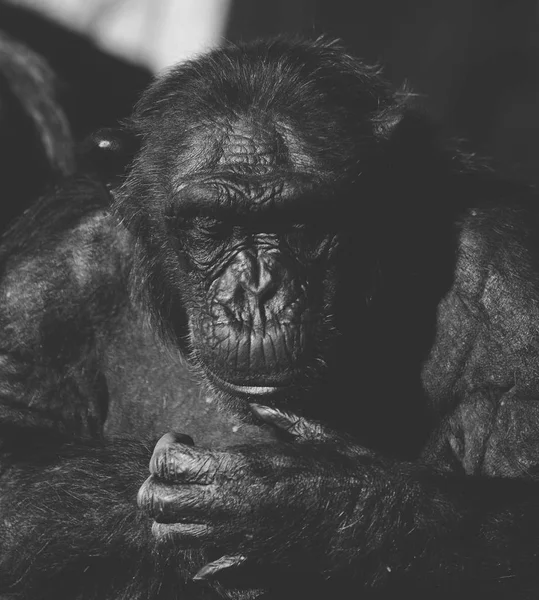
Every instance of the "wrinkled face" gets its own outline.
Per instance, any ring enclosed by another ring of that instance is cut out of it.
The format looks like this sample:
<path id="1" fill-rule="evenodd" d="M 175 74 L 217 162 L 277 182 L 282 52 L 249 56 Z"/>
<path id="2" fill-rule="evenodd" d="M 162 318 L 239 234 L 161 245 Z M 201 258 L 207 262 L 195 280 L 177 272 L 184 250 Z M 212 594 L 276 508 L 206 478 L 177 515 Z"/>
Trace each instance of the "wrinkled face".
<path id="1" fill-rule="evenodd" d="M 303 375 L 316 358 L 318 341 L 325 326 L 323 307 L 329 292 L 322 277 L 333 237 L 315 229 L 307 231 L 310 226 L 283 218 L 271 210 L 259 213 L 256 218 L 243 218 L 233 210 L 215 214 L 184 214 L 180 207 L 176 222 L 177 252 L 185 257 L 189 284 L 185 285 L 184 295 L 193 294 L 186 302 L 191 308 L 188 313 L 189 338 L 197 361 L 214 384 L 225 391 L 260 396 L 273 395 L 304 379 Z"/>
<path id="2" fill-rule="evenodd" d="M 185 311 L 183 338 L 187 337 L 190 356 L 211 386 L 230 396 L 264 402 L 278 401 L 298 389 L 305 389 L 321 372 L 332 337 L 332 302 L 336 284 L 335 259 L 338 238 L 334 225 L 334 206 L 330 197 L 314 184 L 315 177 L 305 172 L 308 162 L 298 145 L 295 151 L 286 131 L 273 126 L 261 126 L 251 119 L 240 119 L 223 133 L 206 141 L 193 155 L 195 159 L 181 160 L 183 173 L 168 185 L 175 190 L 164 203 L 161 215 L 164 235 L 161 246 L 166 248 L 167 280 L 173 283 L 178 300 L 167 311 Z M 200 154 L 211 158 L 202 163 L 197 160 Z"/>

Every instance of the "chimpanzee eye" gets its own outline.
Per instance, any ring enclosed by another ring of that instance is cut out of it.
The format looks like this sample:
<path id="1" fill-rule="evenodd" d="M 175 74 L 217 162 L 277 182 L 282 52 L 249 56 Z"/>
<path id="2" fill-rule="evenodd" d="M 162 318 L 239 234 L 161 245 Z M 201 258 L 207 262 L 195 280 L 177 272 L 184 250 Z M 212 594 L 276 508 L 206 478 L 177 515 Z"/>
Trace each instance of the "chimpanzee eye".
<path id="1" fill-rule="evenodd" d="M 304 223 L 295 223 L 290 227 L 286 238 L 289 246 L 293 251 L 302 253 L 311 260 L 315 260 L 323 255 L 326 248 L 328 239 L 332 238 L 332 235 L 328 229 L 322 227 L 318 224 L 302 222 Z"/>
<path id="2" fill-rule="evenodd" d="M 198 216 L 190 214 L 184 214 L 180 215 L 171 215 L 166 217 L 170 225 L 177 230 L 197 235 L 211 236 L 209 237 L 219 236 L 230 230 L 230 226 L 222 220 L 211 217 L 202 216 Z"/>
<path id="3" fill-rule="evenodd" d="M 229 236 L 232 230 L 232 226 L 230 222 L 210 217 L 199 217 L 195 219 L 195 225 L 199 233 L 206 236 L 217 239 L 223 239 Z"/>

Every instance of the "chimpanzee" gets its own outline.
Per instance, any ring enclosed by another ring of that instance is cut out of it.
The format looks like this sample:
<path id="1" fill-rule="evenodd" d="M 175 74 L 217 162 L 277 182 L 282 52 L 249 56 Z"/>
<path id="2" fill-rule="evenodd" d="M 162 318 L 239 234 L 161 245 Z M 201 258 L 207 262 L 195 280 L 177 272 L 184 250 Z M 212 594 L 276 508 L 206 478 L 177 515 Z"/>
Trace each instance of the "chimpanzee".
<path id="1" fill-rule="evenodd" d="M 392 90 L 376 68 L 348 55 L 337 42 L 276 39 L 223 47 L 173 69 L 149 86 L 118 139 L 108 134 L 95 137 L 99 148 L 125 155 L 126 173 L 107 182 L 79 173 L 34 205 L 11 229 L 1 249 L 1 405 L 0 596 L 19 598 L 57 598 L 398 597 L 409 590 L 417 597 L 533 598 L 539 589 L 538 398 L 539 359 L 539 205 L 535 193 L 523 185 L 499 180 L 487 164 L 440 139 L 406 90 Z"/>
<path id="2" fill-rule="evenodd" d="M 20 214 L 22 205 L 26 205 L 37 198 L 47 184 L 72 172 L 74 167 L 74 147 L 70 126 L 59 97 L 59 84 L 55 74 L 43 57 L 33 51 L 27 46 L 0 30 L 0 180 L 4 194 L 1 201 L 1 228 L 14 216 Z"/>

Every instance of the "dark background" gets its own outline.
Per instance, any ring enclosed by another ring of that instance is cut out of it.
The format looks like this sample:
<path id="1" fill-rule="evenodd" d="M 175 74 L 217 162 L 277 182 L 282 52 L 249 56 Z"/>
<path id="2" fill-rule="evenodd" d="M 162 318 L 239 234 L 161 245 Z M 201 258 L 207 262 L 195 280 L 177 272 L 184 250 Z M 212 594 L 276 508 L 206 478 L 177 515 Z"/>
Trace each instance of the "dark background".
<path id="1" fill-rule="evenodd" d="M 314 35 L 324 33 L 341 38 L 350 51 L 372 62 L 377 61 L 384 65 L 386 75 L 396 86 L 408 81 L 430 114 L 449 134 L 467 138 L 478 151 L 495 158 L 498 164 L 515 174 L 538 183 L 539 130 L 539 6 L 535 0 L 232 0 L 223 32 L 225 38 L 236 40 L 287 32 Z M 130 56 L 120 59 L 98 51 L 92 42 L 79 33 L 69 33 L 65 26 L 53 25 L 41 16 L 27 13 L 17 6 L 0 1 L 0 27 L 14 34 L 46 56 L 63 79 L 69 92 L 75 132 L 79 137 L 99 125 L 107 125 L 126 114 L 152 74 L 147 65 L 129 63 Z M 93 22 L 105 22 L 114 4 L 135 4 L 137 0 L 93 0 L 102 17 Z M 33 2 L 34 8 L 44 6 L 47 1 Z"/>
<path id="2" fill-rule="evenodd" d="M 494 157 L 506 169 L 525 178 L 539 182 L 539 36 L 538 2 L 530 0 L 304 0 L 273 2 L 254 2 L 250 0 L 234 0 L 227 35 L 234 39 L 284 32 L 326 33 L 342 38 L 351 51 L 369 61 L 380 61 L 385 67 L 385 74 L 398 86 L 407 80 L 420 95 L 426 108 L 448 133 L 467 138 L 478 151 Z"/>

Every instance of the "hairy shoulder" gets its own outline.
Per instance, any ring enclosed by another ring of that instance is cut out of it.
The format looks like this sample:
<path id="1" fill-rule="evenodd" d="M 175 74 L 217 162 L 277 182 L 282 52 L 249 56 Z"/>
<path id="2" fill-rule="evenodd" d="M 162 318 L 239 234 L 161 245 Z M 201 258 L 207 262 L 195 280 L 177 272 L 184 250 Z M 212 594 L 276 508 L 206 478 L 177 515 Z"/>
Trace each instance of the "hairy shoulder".
<path id="1" fill-rule="evenodd" d="M 117 304 L 118 295 L 125 295 L 131 252 L 131 238 L 125 229 L 109 212 L 110 194 L 100 183 L 85 178 L 72 179 L 42 198 L 23 215 L 7 232 L 0 248 L 0 321 L 11 330 L 18 330 L 15 335 L 19 340 L 29 328 L 37 333 L 37 325 L 45 320 L 62 320 L 103 309 L 103 304 Z"/>

